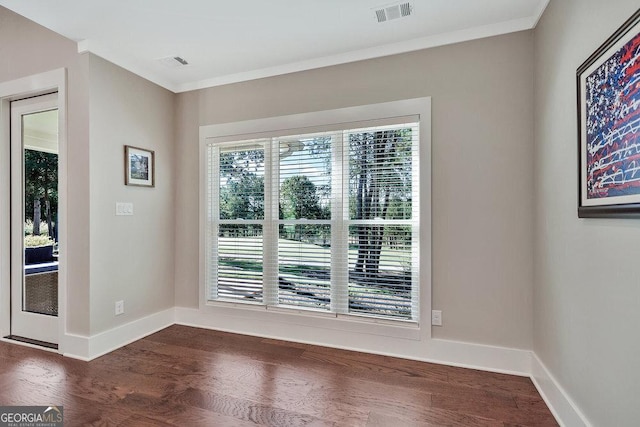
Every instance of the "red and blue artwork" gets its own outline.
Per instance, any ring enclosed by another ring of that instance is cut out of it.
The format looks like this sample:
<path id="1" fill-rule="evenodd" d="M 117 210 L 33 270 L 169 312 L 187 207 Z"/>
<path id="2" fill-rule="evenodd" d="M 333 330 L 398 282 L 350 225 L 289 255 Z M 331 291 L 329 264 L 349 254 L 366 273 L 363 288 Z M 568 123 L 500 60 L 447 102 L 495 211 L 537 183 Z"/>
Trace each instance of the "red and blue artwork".
<path id="1" fill-rule="evenodd" d="M 640 32 L 632 38 L 586 77 L 585 88 L 586 116 L 586 159 L 587 199 L 603 199 L 612 197 L 640 195 Z"/>

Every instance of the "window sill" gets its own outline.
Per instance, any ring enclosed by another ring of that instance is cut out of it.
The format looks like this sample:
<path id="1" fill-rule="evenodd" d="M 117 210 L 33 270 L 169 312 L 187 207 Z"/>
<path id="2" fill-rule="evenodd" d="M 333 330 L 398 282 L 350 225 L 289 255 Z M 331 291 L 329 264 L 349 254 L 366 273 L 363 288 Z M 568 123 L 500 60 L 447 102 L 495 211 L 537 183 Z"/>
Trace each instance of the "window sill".
<path id="1" fill-rule="evenodd" d="M 351 333 L 376 335 L 413 340 L 420 340 L 422 332 L 420 323 L 413 321 L 394 319 L 385 319 L 363 315 L 339 314 L 298 307 L 268 307 L 260 304 L 229 302 L 231 301 L 207 301 L 202 308 L 202 312 L 222 316 L 242 317 L 247 320 L 256 322 L 261 325 L 273 322 L 274 323 L 289 325 L 292 329 L 306 328 L 311 329 L 327 329 Z"/>

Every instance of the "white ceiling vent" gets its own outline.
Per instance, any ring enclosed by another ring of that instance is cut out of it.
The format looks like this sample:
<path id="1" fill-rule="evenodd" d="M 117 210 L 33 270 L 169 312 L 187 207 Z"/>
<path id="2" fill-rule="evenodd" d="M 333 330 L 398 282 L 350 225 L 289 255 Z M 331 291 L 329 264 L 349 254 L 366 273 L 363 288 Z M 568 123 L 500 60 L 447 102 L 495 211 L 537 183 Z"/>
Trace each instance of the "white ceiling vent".
<path id="1" fill-rule="evenodd" d="M 410 16 L 414 7 L 408 2 L 387 6 L 375 9 L 376 19 L 380 23 L 405 17 Z"/>
<path id="2" fill-rule="evenodd" d="M 177 56 L 169 56 L 171 57 L 167 57 L 159 59 L 158 58 L 158 62 L 159 62 L 166 67 L 171 68 L 175 68 L 188 65 L 187 61 L 181 57 Z"/>

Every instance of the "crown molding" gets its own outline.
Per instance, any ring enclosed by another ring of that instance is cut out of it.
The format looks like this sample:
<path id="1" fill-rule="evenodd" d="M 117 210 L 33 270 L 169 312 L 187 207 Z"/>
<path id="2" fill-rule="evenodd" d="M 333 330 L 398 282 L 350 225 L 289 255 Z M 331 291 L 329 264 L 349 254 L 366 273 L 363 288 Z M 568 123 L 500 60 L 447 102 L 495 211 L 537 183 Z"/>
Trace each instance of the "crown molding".
<path id="1" fill-rule="evenodd" d="M 330 56 L 249 71 L 211 78 L 190 83 L 186 83 L 177 85 L 177 92 L 184 92 L 280 75 L 326 67 L 388 56 L 484 38 L 532 29 L 535 22 L 534 16 L 521 19 L 508 21 L 481 27 L 477 27 L 389 44 L 374 47 Z"/>
<path id="2" fill-rule="evenodd" d="M 484 26 L 476 27 L 394 43 L 317 58 L 242 72 L 224 75 L 196 81 L 183 83 L 175 83 L 150 70 L 138 61 L 121 54 L 95 40 L 82 40 L 77 43 L 79 53 L 89 52 L 105 59 L 162 87 L 175 93 L 179 93 L 292 73 L 343 64 L 416 51 L 441 46 L 528 30 L 535 28 L 550 0 L 541 0 L 538 7 L 532 15 L 527 17 Z"/>

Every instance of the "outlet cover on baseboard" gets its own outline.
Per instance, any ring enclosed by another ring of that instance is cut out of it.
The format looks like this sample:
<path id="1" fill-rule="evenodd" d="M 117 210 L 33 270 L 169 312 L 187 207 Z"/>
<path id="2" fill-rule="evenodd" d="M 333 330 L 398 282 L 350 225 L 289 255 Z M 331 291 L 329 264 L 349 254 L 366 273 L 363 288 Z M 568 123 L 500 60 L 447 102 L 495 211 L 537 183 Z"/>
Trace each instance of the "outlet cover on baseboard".
<path id="1" fill-rule="evenodd" d="M 442 311 L 440 310 L 432 310 L 432 325 L 435 326 L 442 326 Z"/>

